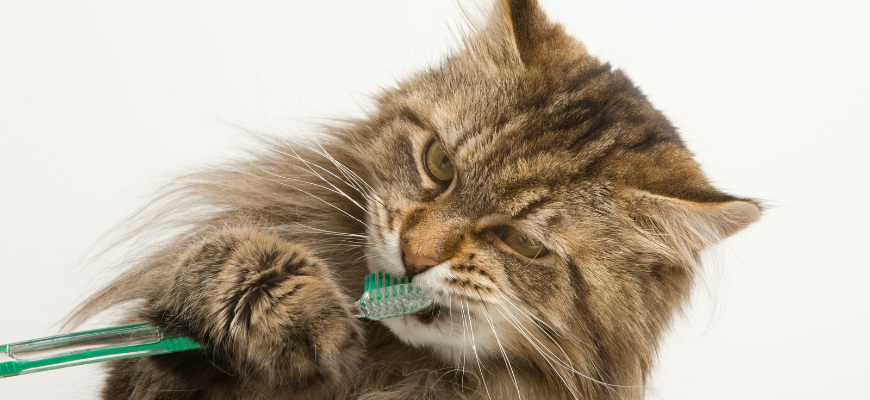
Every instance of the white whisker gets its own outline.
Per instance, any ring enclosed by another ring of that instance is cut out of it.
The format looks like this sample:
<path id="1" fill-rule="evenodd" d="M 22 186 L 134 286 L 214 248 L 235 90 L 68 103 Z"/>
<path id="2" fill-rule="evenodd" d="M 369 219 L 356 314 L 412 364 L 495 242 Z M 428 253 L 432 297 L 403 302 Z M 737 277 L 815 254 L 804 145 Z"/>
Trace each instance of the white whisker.
<path id="1" fill-rule="evenodd" d="M 307 146 L 303 146 L 306 148 L 317 153 L 331 161 L 336 167 L 340 169 L 345 177 L 358 183 L 366 186 L 367 190 L 371 192 L 375 192 L 373 188 L 353 171 L 345 166 L 341 163 L 336 160 L 325 150 L 316 137 L 312 137 L 313 141 L 317 144 L 321 151 L 315 150 Z M 362 191 L 365 192 L 362 188 L 358 188 Z"/>
<path id="2" fill-rule="evenodd" d="M 311 167 L 312 164 L 319 169 L 327 173 L 333 177 L 353 188 L 365 196 L 367 192 L 357 185 L 356 185 L 350 181 L 343 179 L 332 172 L 321 166 L 310 162 L 304 159 L 291 147 L 291 150 L 297 158 L 308 166 L 309 171 L 328 183 L 337 190 L 344 193 L 330 182 L 324 178 Z M 325 155 L 314 150 L 307 146 L 301 145 L 299 146 L 313 151 L 327 159 L 329 161 L 341 171 L 344 167 L 330 156 Z"/>
<path id="3" fill-rule="evenodd" d="M 286 180 L 302 183 L 318 187 L 331 192 L 342 196 L 348 199 L 362 210 L 366 210 L 366 208 L 361 205 L 346 194 L 342 191 L 336 189 L 334 185 L 329 185 L 332 187 L 328 187 L 315 183 L 295 178 L 288 177 L 268 171 L 259 166 L 260 165 L 254 165 L 263 172 L 272 176 Z M 328 183 L 329 182 L 318 175 L 314 174 L 317 176 Z M 291 164 L 287 164 L 299 168 L 303 168 L 298 166 Z"/>
<path id="4" fill-rule="evenodd" d="M 315 137 L 310 138 L 316 143 L 321 150 L 320 151 L 304 144 L 299 143 L 295 143 L 295 146 L 309 150 L 325 158 L 333 164 L 346 179 L 342 179 L 331 172 L 320 166 L 315 164 L 315 166 L 319 168 L 348 185 L 354 188 L 369 200 L 373 200 L 382 204 L 379 199 L 371 195 L 375 190 L 370 186 L 354 172 L 338 161 L 327 152 Z M 293 148 L 294 146 L 289 143 L 284 139 L 285 144 L 295 153 L 295 158 L 301 161 L 306 162 Z M 279 151 L 277 151 L 282 154 L 286 154 Z M 362 185 L 366 186 L 363 189 Z"/>
<path id="5" fill-rule="evenodd" d="M 467 316 L 468 320 L 468 324 L 471 341 L 471 348 L 474 354 L 481 380 L 484 386 L 488 398 L 491 400 L 492 398 L 487 385 L 485 378 L 485 373 L 479 356 L 477 352 L 475 340 L 474 335 L 473 322 L 471 318 L 470 306 L 468 304 L 467 299 L 465 299 L 466 310 L 468 311 Z"/>
<path id="6" fill-rule="evenodd" d="M 591 377 L 575 369 L 570 363 L 570 359 L 558 343 L 542 329 L 541 330 L 568 358 L 567 362 L 561 359 L 551 352 L 548 348 L 526 329 L 524 325 L 508 309 L 501 307 L 507 314 L 503 313 L 497 309 L 506 319 L 510 323 L 519 330 L 522 335 L 535 349 L 553 369 L 567 387 L 571 388 L 556 368 L 557 365 L 583 378 L 603 386 L 621 398 L 624 397 L 614 388 L 641 388 L 644 386 L 631 386 L 611 384 Z M 515 310 L 531 319 L 521 308 L 515 308 Z"/>
<path id="7" fill-rule="evenodd" d="M 486 320 L 492 331 L 495 338 L 500 351 L 504 359 L 510 375 L 512 381 L 517 391 L 518 399 L 523 397 L 520 391 L 518 383 L 507 354 L 501 342 L 497 333 L 496 328 L 484 302 L 483 313 Z M 483 302 L 482 296 L 481 301 Z"/>
<path id="8" fill-rule="evenodd" d="M 343 191 L 341 190 L 313 169 L 313 166 L 327 173 L 340 181 L 357 190 L 357 192 L 368 198 L 367 193 L 359 187 L 339 177 L 330 171 L 319 165 L 311 162 L 301 157 L 289 144 L 288 147 L 294 154 L 291 154 L 264 146 L 268 150 L 284 155 L 290 158 L 295 159 L 305 164 L 305 168 L 294 164 L 286 163 L 287 164 L 305 171 L 317 177 L 328 184 L 334 189 L 335 193 L 340 194 L 344 197 L 353 202 L 359 207 L 364 210 L 366 209 Z"/>
<path id="9" fill-rule="evenodd" d="M 317 232 L 310 232 L 320 234 L 346 237 L 353 238 L 361 239 L 361 243 L 366 243 L 368 236 L 363 234 L 359 234 L 347 233 L 331 231 L 313 227 L 300 223 L 296 221 L 290 221 L 291 223 Z"/>
<path id="10" fill-rule="evenodd" d="M 508 311 L 508 316 L 499 311 L 506 320 L 517 329 L 520 333 L 535 349 L 538 353 L 542 355 L 547 363 L 553 370 L 566 387 L 571 393 L 576 400 L 577 395 L 571 388 L 571 386 L 561 374 L 553 363 L 563 366 L 565 366 L 565 364 L 551 355 L 544 353 L 539 345 L 544 346 L 536 339 L 532 341 L 532 335 L 522 327 L 520 322 Z M 538 341 L 538 345 L 534 343 Z"/>
<path id="11" fill-rule="evenodd" d="M 259 178 L 267 180 L 276 183 L 280 185 L 286 186 L 306 194 L 314 198 L 344 214 L 354 220 L 366 226 L 366 223 L 360 220 L 349 213 L 334 205 L 307 191 L 291 185 L 281 182 L 276 181 L 265 177 L 259 176 Z"/>

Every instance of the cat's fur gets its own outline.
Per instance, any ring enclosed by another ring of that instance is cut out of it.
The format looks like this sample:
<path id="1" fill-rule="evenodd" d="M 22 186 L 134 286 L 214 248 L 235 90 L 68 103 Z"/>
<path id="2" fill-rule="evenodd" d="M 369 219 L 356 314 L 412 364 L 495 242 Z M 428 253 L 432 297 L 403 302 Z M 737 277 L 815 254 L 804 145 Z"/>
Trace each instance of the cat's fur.
<path id="1" fill-rule="evenodd" d="M 182 182 L 156 224 L 182 221 L 185 230 L 145 257 L 82 306 L 74 317 L 76 322 L 119 304 L 133 304 L 128 321 L 145 319 L 189 334 L 207 346 L 201 351 L 113 362 L 103 394 L 106 399 L 380 399 L 536 398 L 641 399 L 662 333 L 691 290 L 699 252 L 759 219 L 758 204 L 717 191 L 708 182 L 670 123 L 624 74 L 590 56 L 582 45 L 548 20 L 534 0 L 497 1 L 485 25 L 465 39 L 462 49 L 438 66 L 418 74 L 376 98 L 377 108 L 367 118 L 333 128 L 316 141 L 305 143 L 273 142 L 253 160 L 191 175 Z M 353 318 L 352 300 L 360 295 L 363 275 L 376 270 L 404 275 L 403 248 L 438 264 L 416 275 L 414 281 L 434 294 L 442 309 L 432 315 L 398 317 L 380 323 Z M 455 167 L 455 178 L 445 185 L 430 178 L 421 156 L 433 139 L 441 142 Z M 526 258 L 513 251 L 493 231 L 509 225 L 544 244 L 550 253 L 540 258 Z"/>

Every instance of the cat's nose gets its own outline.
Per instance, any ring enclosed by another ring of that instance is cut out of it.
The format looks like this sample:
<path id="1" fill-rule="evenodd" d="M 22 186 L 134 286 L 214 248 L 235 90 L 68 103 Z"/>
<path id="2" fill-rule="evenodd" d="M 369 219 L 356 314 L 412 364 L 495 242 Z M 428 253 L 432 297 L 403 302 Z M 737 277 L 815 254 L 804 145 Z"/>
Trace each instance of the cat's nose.
<path id="1" fill-rule="evenodd" d="M 400 240 L 400 245 L 403 252 L 403 260 L 406 273 L 407 276 L 412 277 L 425 271 L 438 264 L 438 262 L 427 257 L 416 253 L 406 244 L 404 240 Z"/>

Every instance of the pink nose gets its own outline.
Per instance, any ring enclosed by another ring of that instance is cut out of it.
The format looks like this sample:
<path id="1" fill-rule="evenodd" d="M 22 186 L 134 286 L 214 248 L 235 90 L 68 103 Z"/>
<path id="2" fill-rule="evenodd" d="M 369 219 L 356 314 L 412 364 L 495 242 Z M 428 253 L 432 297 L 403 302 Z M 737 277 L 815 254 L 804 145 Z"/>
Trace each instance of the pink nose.
<path id="1" fill-rule="evenodd" d="M 403 260 L 406 273 L 407 276 L 412 277 L 425 271 L 431 267 L 439 264 L 436 261 L 421 255 L 416 254 L 403 240 L 400 240 L 400 245 L 403 251 Z"/>

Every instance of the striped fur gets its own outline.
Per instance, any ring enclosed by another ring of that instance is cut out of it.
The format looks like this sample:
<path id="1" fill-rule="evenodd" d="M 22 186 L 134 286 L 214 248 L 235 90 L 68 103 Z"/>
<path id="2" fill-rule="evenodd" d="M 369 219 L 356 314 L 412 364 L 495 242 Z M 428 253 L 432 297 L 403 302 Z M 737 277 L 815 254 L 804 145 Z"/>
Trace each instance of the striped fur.
<path id="1" fill-rule="evenodd" d="M 698 252 L 755 222 L 761 214 L 757 202 L 724 194 L 710 185 L 671 124 L 624 74 L 590 56 L 582 45 L 549 21 L 534 0 L 502 0 L 456 54 L 376 97 L 377 108 L 367 118 L 332 127 L 314 142 L 263 141 L 264 148 L 245 161 L 190 175 L 142 215 L 153 220 L 131 234 L 130 240 L 173 232 L 116 280 L 81 306 L 71 320 L 75 324 L 109 308 L 131 303 L 128 320 L 145 319 L 186 332 L 207 345 L 206 351 L 113 362 L 103 395 L 112 399 L 456 399 L 460 398 L 641 399 L 660 339 L 673 315 L 686 300 L 698 270 Z M 373 270 L 404 274 L 402 248 L 438 263 L 414 278 L 435 296 L 438 307 L 426 313 L 376 322 L 353 319 L 350 303 L 360 294 L 362 277 Z M 457 172 L 447 185 L 428 175 L 422 156 L 433 139 L 441 142 Z M 544 244 L 550 253 L 534 259 L 517 254 L 497 234 L 507 225 Z"/>

